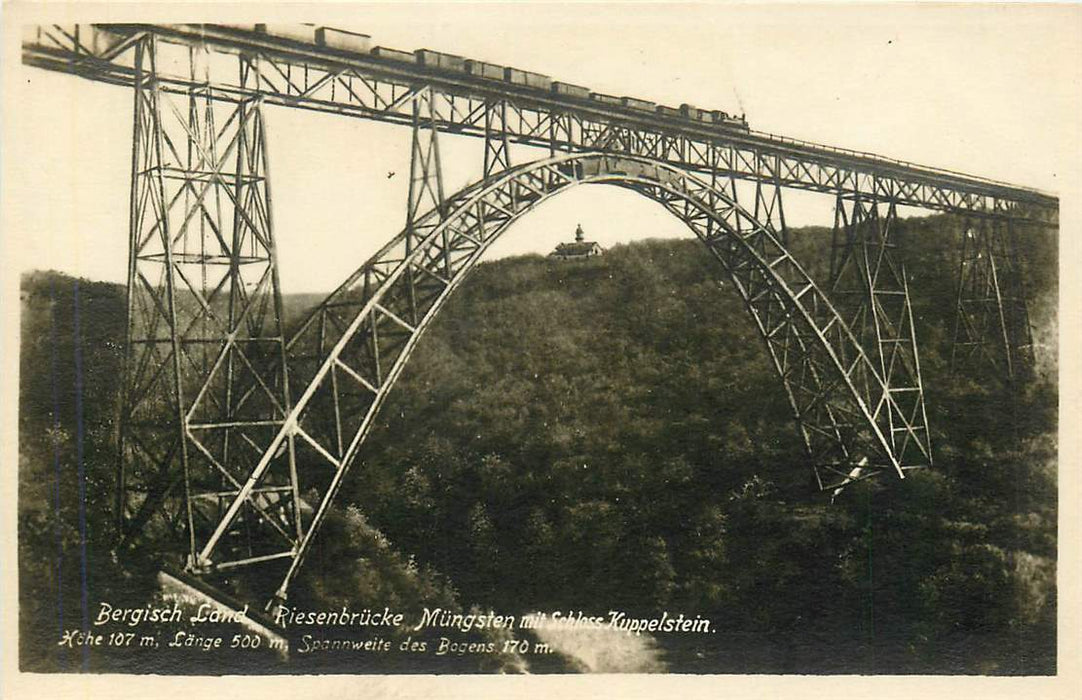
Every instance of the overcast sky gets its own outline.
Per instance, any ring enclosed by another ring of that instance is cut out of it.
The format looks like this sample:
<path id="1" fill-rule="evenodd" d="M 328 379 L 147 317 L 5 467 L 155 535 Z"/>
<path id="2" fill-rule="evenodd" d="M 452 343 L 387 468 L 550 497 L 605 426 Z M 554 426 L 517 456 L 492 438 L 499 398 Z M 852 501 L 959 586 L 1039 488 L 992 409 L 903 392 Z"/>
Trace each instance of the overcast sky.
<path id="1" fill-rule="evenodd" d="M 856 8 L 840 5 L 810 7 L 745 5 L 456 5 L 356 7 L 294 18 L 369 33 L 376 44 L 404 49 L 430 48 L 539 72 L 604 93 L 635 96 L 673 106 L 685 102 L 745 114 L 754 129 L 856 149 L 1059 192 L 1066 178 L 1078 178 L 1082 15 L 1077 8 L 940 6 Z M 18 137 L 5 144 L 17 191 L 8 203 L 10 219 L 20 239 L 22 269 L 50 268 L 91 278 L 122 281 L 125 271 L 132 101 L 130 90 L 23 67 L 8 115 Z M 270 107 L 267 112 L 276 229 L 285 292 L 331 289 L 403 225 L 409 134 L 403 127 Z M 558 196 L 512 228 L 489 255 L 547 252 L 559 241 L 571 239 L 577 222 L 602 246 L 649 236 L 687 236 L 686 229 L 654 204 L 616 188 L 590 185 Z M 449 192 L 478 177 L 481 166 L 480 140 L 448 137 L 440 139 Z M 828 223 L 832 199 L 806 195 L 785 200 L 790 223 Z"/>

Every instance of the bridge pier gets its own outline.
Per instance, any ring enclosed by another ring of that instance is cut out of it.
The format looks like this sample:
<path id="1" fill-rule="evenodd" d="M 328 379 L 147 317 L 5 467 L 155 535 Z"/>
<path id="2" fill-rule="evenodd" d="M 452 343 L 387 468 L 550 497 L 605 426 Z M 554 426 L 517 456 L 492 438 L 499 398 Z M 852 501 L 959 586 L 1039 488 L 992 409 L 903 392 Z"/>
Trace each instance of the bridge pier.
<path id="1" fill-rule="evenodd" d="M 209 80 L 211 53 L 203 46 L 163 45 L 154 34 L 147 34 L 134 45 L 134 102 L 127 294 L 127 328 L 118 430 L 116 516 L 121 549 L 150 530 L 155 547 L 170 541 L 185 543 L 184 551 L 162 553 L 196 571 L 201 568 L 199 549 L 289 411 L 291 400 L 286 366 L 277 254 L 274 242 L 265 127 L 259 95 L 222 94 Z M 292 438 L 230 532 L 223 534 L 224 567 L 289 553 L 302 530 Z M 261 79 L 256 62 L 243 54 L 233 57 L 240 87 L 256 87 Z M 183 92 L 172 89 L 158 68 L 182 66 L 191 82 Z"/>
<path id="2" fill-rule="evenodd" d="M 998 372 L 1009 382 L 1024 378 L 1032 371 L 1035 357 L 1025 289 L 1017 246 L 1017 222 L 1008 212 L 1006 216 L 971 218 L 964 219 L 960 242 L 960 262 L 955 325 L 950 360 L 952 372 L 966 369 Z"/>
<path id="3" fill-rule="evenodd" d="M 893 251 L 896 247 L 896 207 L 892 199 L 860 194 L 836 199 L 830 274 L 821 308 L 812 305 L 816 316 L 812 333 L 797 331 L 791 323 L 783 335 L 774 319 L 793 313 L 791 300 L 753 292 L 743 293 L 786 388 L 820 490 L 830 490 L 889 468 L 901 475 L 907 470 L 931 465 L 932 456 L 918 351 L 904 267 Z M 754 201 L 748 210 L 761 229 L 740 234 L 762 255 L 781 267 L 789 242 L 780 183 L 760 180 L 739 187 L 735 177 L 729 182 L 732 199 Z M 844 379 L 861 397 L 868 414 L 861 415 L 832 404 L 827 398 L 837 389 L 838 379 L 829 367 L 833 358 L 823 357 L 817 349 L 826 338 L 837 350 Z M 866 420 L 874 422 L 882 443 L 859 437 Z M 885 449 L 893 457 L 890 463 L 874 457 Z M 850 345 L 838 335 L 850 332 L 856 342 Z M 868 182 L 871 193 L 881 189 L 878 182 Z M 781 166 L 776 162 L 766 169 L 776 174 Z M 835 314 L 845 322 L 844 331 L 836 321 Z"/>
<path id="4" fill-rule="evenodd" d="M 839 310 L 872 362 L 868 370 L 878 372 L 879 382 L 874 382 L 864 375 L 856 380 L 865 387 L 881 386 L 880 396 L 870 393 L 875 415 L 904 468 L 931 465 L 930 435 L 924 399 L 924 389 L 905 266 L 898 254 L 897 210 L 894 200 L 881 201 L 875 194 L 848 198 L 838 197 L 836 203 L 830 273 L 831 294 Z"/>

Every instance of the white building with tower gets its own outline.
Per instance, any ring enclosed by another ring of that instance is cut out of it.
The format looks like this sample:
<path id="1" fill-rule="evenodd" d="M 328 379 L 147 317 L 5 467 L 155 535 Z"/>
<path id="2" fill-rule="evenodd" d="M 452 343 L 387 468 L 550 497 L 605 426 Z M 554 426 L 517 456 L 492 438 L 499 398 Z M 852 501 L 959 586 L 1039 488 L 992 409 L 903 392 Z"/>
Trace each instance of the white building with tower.
<path id="1" fill-rule="evenodd" d="M 576 228 L 574 242 L 565 242 L 559 243 L 550 255 L 550 257 L 565 259 L 581 259 L 599 256 L 603 254 L 604 250 L 597 242 L 584 240 L 584 232 L 580 223 Z"/>

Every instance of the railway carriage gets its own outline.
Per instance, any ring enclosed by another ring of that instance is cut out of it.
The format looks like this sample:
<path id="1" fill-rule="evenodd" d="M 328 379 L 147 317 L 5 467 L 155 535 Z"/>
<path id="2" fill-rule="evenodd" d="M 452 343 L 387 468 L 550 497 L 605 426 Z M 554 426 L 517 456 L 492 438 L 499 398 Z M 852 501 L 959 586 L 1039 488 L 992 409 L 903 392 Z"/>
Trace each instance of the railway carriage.
<path id="1" fill-rule="evenodd" d="M 652 102 L 635 98 L 625 96 L 621 98 L 621 103 L 624 108 L 648 112 L 654 112 L 656 104 Z"/>
<path id="2" fill-rule="evenodd" d="M 551 89 L 552 79 L 548 76 L 511 67 L 504 68 L 504 78 L 506 82 L 517 85 L 520 85 L 546 91 Z"/>
<path id="3" fill-rule="evenodd" d="M 553 81 L 551 87 L 553 93 L 563 96 L 586 100 L 590 99 L 591 92 L 589 88 L 576 85 L 564 82 L 557 81 Z"/>
<path id="4" fill-rule="evenodd" d="M 683 117 L 690 120 L 711 123 L 711 118 L 709 112 L 687 103 L 683 103 L 680 107 L 680 112 Z"/>
<path id="5" fill-rule="evenodd" d="M 467 59 L 460 56 L 424 49 L 419 49 L 414 52 L 417 63 L 422 66 L 458 72 L 465 72 Z"/>
<path id="6" fill-rule="evenodd" d="M 369 53 L 371 49 L 371 39 L 369 35 L 325 27 L 320 27 L 314 31 L 316 43 L 327 48 L 356 53 Z"/>
<path id="7" fill-rule="evenodd" d="M 301 43 L 312 44 L 316 43 L 316 36 L 317 30 L 314 24 L 255 24 L 255 31 L 275 38 L 286 39 Z"/>
<path id="8" fill-rule="evenodd" d="M 589 93 L 589 99 L 594 102 L 603 105 L 617 107 L 622 107 L 623 105 L 620 97 L 594 92 Z"/>
<path id="9" fill-rule="evenodd" d="M 504 80 L 505 67 L 498 65 L 470 59 L 465 61 L 465 71 L 469 74 L 481 78 L 500 81 Z"/>
<path id="10" fill-rule="evenodd" d="M 377 46 L 371 49 L 371 55 L 384 60 L 389 60 L 408 63 L 415 63 L 416 61 L 414 54 L 408 52 L 386 47 Z"/>

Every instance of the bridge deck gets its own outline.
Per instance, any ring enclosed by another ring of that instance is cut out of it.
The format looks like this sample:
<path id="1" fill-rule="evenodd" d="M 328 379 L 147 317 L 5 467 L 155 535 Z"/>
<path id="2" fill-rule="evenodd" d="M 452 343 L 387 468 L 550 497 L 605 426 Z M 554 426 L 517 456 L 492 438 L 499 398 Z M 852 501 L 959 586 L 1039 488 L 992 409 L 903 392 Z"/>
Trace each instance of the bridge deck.
<path id="1" fill-rule="evenodd" d="M 366 52 L 344 50 L 243 28 L 214 25 L 84 25 L 78 28 L 41 27 L 22 44 L 25 64 L 111 83 L 131 86 L 136 79 L 129 51 L 137 39 L 151 32 L 168 46 L 206 45 L 214 53 L 257 56 L 258 85 L 240 85 L 234 69 L 201 79 L 183 74 L 157 75 L 164 90 L 183 93 L 193 88 L 211 89 L 219 100 L 239 100 L 259 96 L 267 103 L 406 124 L 412 119 L 411 98 L 420 88 L 431 87 L 441 99 L 437 127 L 447 132 L 484 137 L 486 104 L 506 100 L 510 117 L 502 127 L 512 142 L 560 150 L 607 150 L 657 158 L 694 171 L 775 183 L 783 186 L 853 197 L 875 197 L 905 205 L 980 216 L 1009 216 L 1052 221 L 1058 210 L 1057 196 L 1001 182 L 859 152 L 715 124 L 703 123 L 566 96 L 550 91 L 373 55 Z"/>

